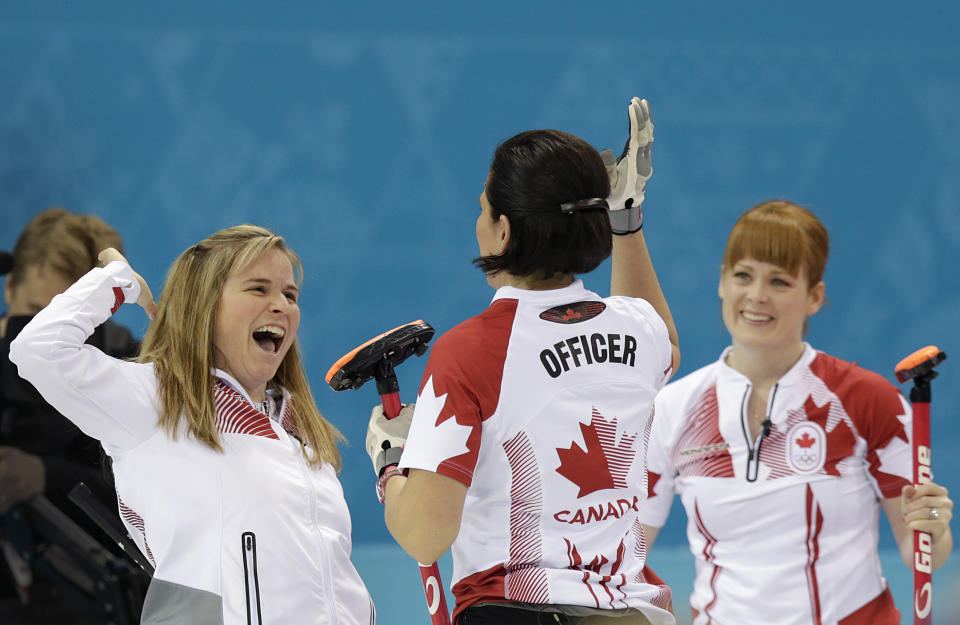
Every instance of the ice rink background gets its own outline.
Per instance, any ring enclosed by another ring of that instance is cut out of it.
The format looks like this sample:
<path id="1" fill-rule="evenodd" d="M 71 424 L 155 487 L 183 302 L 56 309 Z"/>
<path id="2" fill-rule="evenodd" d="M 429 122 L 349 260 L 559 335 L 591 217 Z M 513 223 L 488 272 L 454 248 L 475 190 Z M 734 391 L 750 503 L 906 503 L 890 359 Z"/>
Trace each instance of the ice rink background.
<path id="1" fill-rule="evenodd" d="M 645 231 L 681 334 L 682 375 L 716 358 L 728 339 L 719 317 L 716 283 L 725 234 L 737 216 L 758 201 L 782 196 L 814 209 L 831 230 L 833 249 L 826 276 L 830 304 L 811 321 L 812 345 L 891 377 L 894 363 L 915 349 L 935 342 L 951 356 L 934 385 L 934 469 L 939 482 L 956 489 L 960 472 L 960 328 L 960 209 L 960 48 L 955 37 L 960 5 L 923 3 L 923 9 L 890 2 L 812 3 L 784 8 L 770 2 L 578 3 L 569 2 L 397 3 L 251 2 L 132 5 L 115 0 L 82 4 L 0 2 L 0 248 L 10 249 L 29 217 L 52 204 L 102 216 L 123 233 L 131 262 L 159 292 L 166 268 L 181 250 L 215 230 L 241 221 L 267 225 L 285 236 L 305 261 L 301 340 L 320 407 L 351 440 L 341 478 L 353 516 L 355 559 L 370 585 L 384 625 L 422 622 L 417 572 L 385 532 L 362 439 L 374 389 L 334 394 L 322 381 L 329 364 L 375 333 L 421 317 L 442 331 L 483 309 L 493 294 L 469 261 L 476 255 L 474 224 L 486 169 L 496 143 L 528 127 L 556 127 L 618 152 L 625 137 L 625 104 L 635 94 L 650 99 L 656 126 L 655 173 L 647 193 Z M 676 505 L 650 560 L 672 586 L 682 623 L 693 565 L 684 547 L 684 512 Z M 880 522 L 886 569 L 902 612 L 909 609 L 909 571 L 896 561 L 885 520 Z M 937 576 L 938 622 L 960 622 L 947 603 L 960 589 L 957 561 Z M 400 371 L 404 399 L 413 400 L 425 361 L 409 361 Z M 138 309 L 128 307 L 120 318 L 140 335 L 146 324 Z M 607 264 L 585 278 L 589 288 L 607 292 Z"/>

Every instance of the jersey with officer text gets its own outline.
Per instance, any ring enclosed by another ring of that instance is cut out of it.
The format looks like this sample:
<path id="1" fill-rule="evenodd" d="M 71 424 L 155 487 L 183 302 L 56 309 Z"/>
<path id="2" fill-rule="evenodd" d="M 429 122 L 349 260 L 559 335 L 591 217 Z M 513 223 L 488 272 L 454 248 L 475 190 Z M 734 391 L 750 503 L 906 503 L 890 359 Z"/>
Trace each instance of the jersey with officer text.
<path id="1" fill-rule="evenodd" d="M 649 496 L 639 507 L 643 523 L 660 528 L 665 522 L 675 493 L 679 493 L 688 517 L 687 536 L 696 561 L 696 578 L 691 599 L 695 625 L 758 622 L 788 625 L 887 625 L 901 622 L 881 573 L 877 551 L 880 499 L 898 497 L 911 476 L 911 409 L 898 390 L 880 376 L 807 346 L 801 358 L 772 388 L 767 399 L 767 428 L 750 437 L 747 410 L 752 389 L 748 379 L 725 363 L 728 347 L 719 360 L 667 386 L 658 397 L 647 458 Z"/>
<path id="2" fill-rule="evenodd" d="M 637 608 L 655 625 L 674 622 L 668 611 L 669 588 L 649 582 L 644 573 L 645 546 L 636 506 L 645 495 L 644 458 L 654 397 L 672 373 L 672 353 L 666 326 L 647 301 L 626 297 L 601 298 L 577 281 L 562 289 L 535 291 L 504 287 L 498 290 L 488 310 L 445 333 L 432 348 L 400 467 L 423 469 L 446 475 L 468 485 L 460 532 L 453 546 L 456 615 L 474 603 L 509 602 L 582 606 L 603 610 Z"/>

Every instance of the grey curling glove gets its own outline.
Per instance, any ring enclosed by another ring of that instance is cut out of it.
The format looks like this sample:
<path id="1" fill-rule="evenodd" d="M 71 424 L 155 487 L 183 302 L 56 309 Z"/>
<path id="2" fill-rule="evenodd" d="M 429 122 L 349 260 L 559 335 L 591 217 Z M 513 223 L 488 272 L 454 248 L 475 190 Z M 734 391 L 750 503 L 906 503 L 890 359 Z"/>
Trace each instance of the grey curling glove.
<path id="1" fill-rule="evenodd" d="M 616 235 L 630 234 L 642 229 L 642 206 L 647 182 L 652 175 L 652 150 L 654 125 L 651 118 L 649 106 L 646 100 L 633 97 L 628 107 L 630 134 L 620 157 L 614 157 L 612 150 L 606 149 L 600 153 L 611 180 L 611 195 L 607 198 L 612 231 Z"/>
<path id="2" fill-rule="evenodd" d="M 393 419 L 389 419 L 385 416 L 382 405 L 375 406 L 372 411 L 366 438 L 366 450 L 371 459 L 375 473 L 379 478 L 388 466 L 398 464 L 412 420 L 415 404 L 403 404 L 399 415 Z"/>

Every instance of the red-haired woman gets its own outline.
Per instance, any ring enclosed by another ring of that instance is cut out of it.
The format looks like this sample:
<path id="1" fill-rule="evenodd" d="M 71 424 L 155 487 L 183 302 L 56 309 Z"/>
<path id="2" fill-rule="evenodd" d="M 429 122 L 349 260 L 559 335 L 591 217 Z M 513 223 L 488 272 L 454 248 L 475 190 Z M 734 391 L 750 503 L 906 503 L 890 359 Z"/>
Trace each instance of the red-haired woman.
<path id="1" fill-rule="evenodd" d="M 687 536 L 696 561 L 696 579 L 690 600 L 695 624 L 745 623 L 898 625 L 901 621 L 881 572 L 877 550 L 879 512 L 884 510 L 905 561 L 912 565 L 912 531 L 932 532 L 934 569 L 946 560 L 953 544 L 949 525 L 953 505 L 945 488 L 934 483 L 911 487 L 911 408 L 894 386 L 878 375 L 810 347 L 803 339 L 807 318 L 817 312 L 825 300 L 824 272 L 829 246 L 826 228 L 810 211 L 786 201 L 770 201 L 751 208 L 738 220 L 728 238 L 719 285 L 723 319 L 732 341 L 716 361 L 669 385 L 658 396 L 648 452 L 649 498 L 640 509 L 649 548 L 667 518 L 674 493 L 679 493 L 689 519 Z"/>

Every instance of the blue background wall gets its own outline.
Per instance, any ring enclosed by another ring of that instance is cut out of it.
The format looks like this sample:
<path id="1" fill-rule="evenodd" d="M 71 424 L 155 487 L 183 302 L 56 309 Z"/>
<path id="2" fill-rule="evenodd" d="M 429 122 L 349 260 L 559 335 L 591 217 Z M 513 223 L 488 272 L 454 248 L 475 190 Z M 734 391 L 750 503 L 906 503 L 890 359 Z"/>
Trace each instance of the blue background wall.
<path id="1" fill-rule="evenodd" d="M 350 439 L 342 479 L 353 515 L 357 561 L 369 577 L 384 623 L 410 622 L 420 613 L 417 585 L 398 593 L 395 581 L 407 563 L 384 529 L 362 440 L 374 389 L 334 394 L 321 381 L 326 368 L 343 353 L 382 330 L 422 316 L 441 331 L 484 308 L 492 293 L 469 261 L 477 253 L 473 229 L 483 182 L 495 144 L 523 129 L 556 126 L 618 151 L 625 136 L 625 104 L 635 94 L 650 99 L 656 125 L 655 174 L 647 194 L 645 231 L 681 334 L 684 374 L 714 359 L 727 341 L 715 292 L 725 233 L 739 214 L 758 201 L 782 196 L 815 209 L 832 232 L 833 252 L 826 276 L 830 305 L 812 320 L 809 338 L 815 346 L 891 377 L 897 360 L 929 342 L 960 359 L 958 252 L 960 248 L 960 115 L 960 46 L 955 42 L 960 9 L 954 2 L 919 9 L 892 2 L 810 3 L 786 8 L 767 2 L 586 3 L 493 1 L 472 4 L 283 2 L 165 3 L 136 8 L 117 0 L 79 4 L 0 2 L 0 248 L 10 248 L 29 217 L 52 204 L 98 214 L 121 230 L 133 264 L 159 292 L 167 266 L 183 248 L 221 227 L 246 221 L 267 225 L 287 237 L 306 264 L 301 337 L 320 407 Z M 955 487 L 960 473 L 959 364 L 949 359 L 934 387 L 934 466 L 939 482 Z M 654 551 L 671 571 L 681 617 L 688 588 L 682 510 L 677 506 Z M 400 372 L 405 399 L 413 400 L 424 361 L 409 361 Z M 129 306 L 120 319 L 142 334 L 146 319 Z M 589 287 L 607 291 L 607 265 L 585 278 Z M 909 606 L 907 581 L 898 582 L 898 603 Z M 957 574 L 940 573 L 940 587 L 956 586 Z"/>

